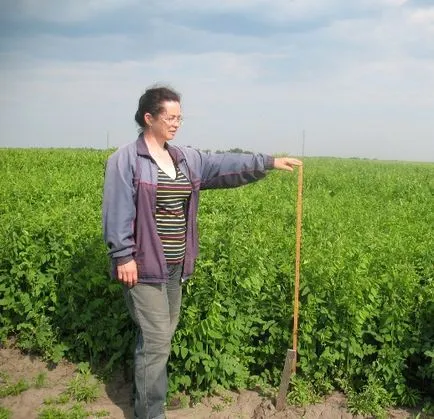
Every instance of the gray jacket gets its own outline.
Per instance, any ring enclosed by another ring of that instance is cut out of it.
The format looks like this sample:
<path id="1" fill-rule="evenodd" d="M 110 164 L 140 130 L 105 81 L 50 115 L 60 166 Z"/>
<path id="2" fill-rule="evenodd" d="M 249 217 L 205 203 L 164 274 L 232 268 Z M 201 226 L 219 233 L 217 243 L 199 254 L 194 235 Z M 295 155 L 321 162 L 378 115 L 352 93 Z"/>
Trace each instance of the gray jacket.
<path id="1" fill-rule="evenodd" d="M 158 176 L 158 167 L 153 159 L 141 134 L 136 141 L 120 148 L 110 156 L 107 162 L 105 176 L 103 204 L 103 225 L 104 239 L 109 248 L 108 254 L 112 257 L 113 276 L 115 274 L 116 266 L 135 259 L 138 269 L 139 282 L 150 282 L 159 283 L 168 281 L 168 272 L 162 245 L 157 232 L 155 217 Z M 273 168 L 274 158 L 265 154 L 206 153 L 187 147 L 172 146 L 167 143 L 167 149 L 175 163 L 192 184 L 192 192 L 186 210 L 186 248 L 182 278 L 186 279 L 193 273 L 195 260 L 198 254 L 197 214 L 200 189 L 236 187 L 259 180 L 265 176 L 266 170 Z"/>

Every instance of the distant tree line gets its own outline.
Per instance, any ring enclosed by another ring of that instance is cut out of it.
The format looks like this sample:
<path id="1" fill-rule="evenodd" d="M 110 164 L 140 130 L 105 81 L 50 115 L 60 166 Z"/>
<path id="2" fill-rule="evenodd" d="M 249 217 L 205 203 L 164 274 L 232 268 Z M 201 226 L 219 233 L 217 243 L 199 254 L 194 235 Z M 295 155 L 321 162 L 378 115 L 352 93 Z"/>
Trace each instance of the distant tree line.
<path id="1" fill-rule="evenodd" d="M 231 153 L 239 153 L 250 154 L 254 154 L 252 151 L 244 150 L 240 148 L 231 148 L 231 149 L 224 151 L 226 150 L 216 150 L 215 153 L 220 154 L 228 152 Z M 207 153 L 211 153 L 213 151 L 209 149 L 203 149 L 202 151 Z"/>

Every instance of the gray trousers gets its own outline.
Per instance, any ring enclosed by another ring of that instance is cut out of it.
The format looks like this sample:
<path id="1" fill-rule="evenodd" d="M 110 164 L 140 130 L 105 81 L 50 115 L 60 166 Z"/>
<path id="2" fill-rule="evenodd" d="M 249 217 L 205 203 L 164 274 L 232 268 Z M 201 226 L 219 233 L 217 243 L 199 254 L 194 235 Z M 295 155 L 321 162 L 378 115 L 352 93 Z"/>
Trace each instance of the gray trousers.
<path id="1" fill-rule="evenodd" d="M 131 288 L 124 286 L 124 293 L 127 305 L 131 316 L 138 327 L 137 341 L 134 356 L 134 386 L 135 390 L 134 419 L 165 419 L 164 406 L 166 398 L 168 385 L 167 372 L 167 363 L 171 348 L 171 340 L 174 334 L 179 320 L 182 292 L 181 278 L 182 264 L 168 264 L 169 280 L 167 284 L 138 284 Z"/>

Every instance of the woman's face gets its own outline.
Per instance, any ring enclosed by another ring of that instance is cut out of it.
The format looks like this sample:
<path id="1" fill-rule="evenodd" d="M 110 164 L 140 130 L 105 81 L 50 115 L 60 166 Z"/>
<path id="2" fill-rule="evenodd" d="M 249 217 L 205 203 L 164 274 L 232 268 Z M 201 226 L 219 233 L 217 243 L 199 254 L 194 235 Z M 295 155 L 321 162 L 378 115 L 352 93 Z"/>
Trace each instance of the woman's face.
<path id="1" fill-rule="evenodd" d="M 145 119 L 148 125 L 149 129 L 156 138 L 166 141 L 172 140 L 176 133 L 182 122 L 181 107 L 179 102 L 173 101 L 166 101 L 162 103 L 163 109 L 161 113 L 154 118 L 149 114 L 145 114 Z"/>

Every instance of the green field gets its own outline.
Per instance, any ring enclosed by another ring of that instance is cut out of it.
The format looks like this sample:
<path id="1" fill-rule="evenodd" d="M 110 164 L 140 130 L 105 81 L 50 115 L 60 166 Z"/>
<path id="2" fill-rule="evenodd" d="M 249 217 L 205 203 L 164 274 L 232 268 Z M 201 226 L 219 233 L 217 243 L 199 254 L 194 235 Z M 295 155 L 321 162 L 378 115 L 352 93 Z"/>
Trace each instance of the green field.
<path id="1" fill-rule="evenodd" d="M 426 400 L 434 389 L 434 164 L 371 161 L 354 159 L 306 158 L 304 170 L 303 219 L 298 377 L 318 394 L 337 388 L 361 394 L 377 389 L 388 403 L 410 405 Z M 109 279 L 106 252 L 101 233 L 101 205 L 104 164 L 109 152 L 92 150 L 12 150 L 0 149 L 0 272 L 1 340 L 14 336 L 21 348 L 37 352 L 56 362 L 63 356 L 111 369 L 131 360 L 134 331 L 123 301 L 120 285 Z M 171 391 L 202 392 L 218 387 L 276 386 L 279 382 L 287 347 L 291 343 L 293 301 L 297 175 L 272 171 L 265 180 L 242 188 L 202 192 L 200 215 L 201 254 L 195 274 L 185 286 L 181 323 L 174 340 L 171 361 Z"/>

